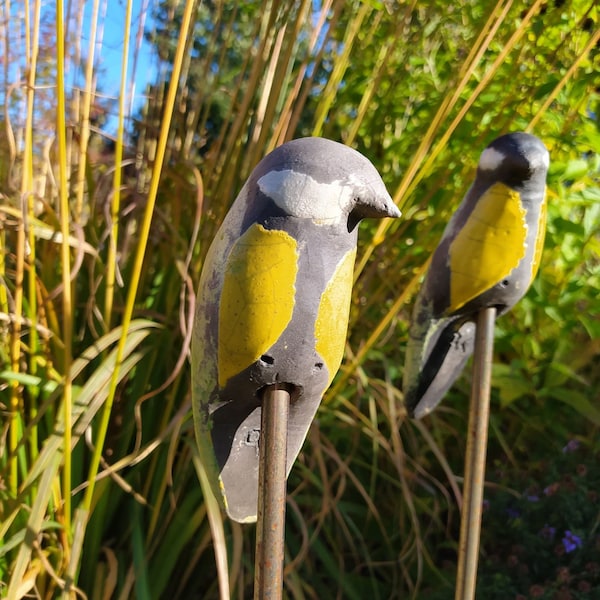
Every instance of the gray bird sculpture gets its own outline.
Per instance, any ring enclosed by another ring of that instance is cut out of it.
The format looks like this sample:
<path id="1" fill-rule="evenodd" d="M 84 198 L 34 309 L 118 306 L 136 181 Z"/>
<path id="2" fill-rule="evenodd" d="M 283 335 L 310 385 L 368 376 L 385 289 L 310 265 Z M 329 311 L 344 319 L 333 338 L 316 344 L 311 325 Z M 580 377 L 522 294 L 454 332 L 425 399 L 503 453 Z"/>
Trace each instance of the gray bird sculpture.
<path id="1" fill-rule="evenodd" d="M 216 497 L 221 500 L 230 518 L 241 523 L 256 521 L 262 392 L 273 384 L 285 386 L 291 397 L 288 431 L 287 474 L 295 461 L 323 395 L 340 366 L 344 350 L 350 306 L 358 224 L 362 218 L 396 217 L 400 215 L 375 167 L 360 153 L 339 143 L 320 138 L 301 138 L 282 145 L 265 157 L 252 172 L 227 215 L 208 252 L 201 275 L 192 343 L 192 382 L 195 429 L 201 456 Z"/>
<path id="2" fill-rule="evenodd" d="M 434 253 L 415 305 L 410 326 L 403 382 L 405 405 L 410 416 L 419 419 L 433 410 L 460 374 L 474 347 L 476 314 L 484 307 L 496 307 L 498 316 L 505 313 L 524 296 L 537 272 L 545 234 L 546 210 L 546 177 L 549 164 L 549 154 L 542 142 L 534 135 L 518 132 L 501 136 L 492 142 L 481 154 L 474 182 L 448 224 Z"/>

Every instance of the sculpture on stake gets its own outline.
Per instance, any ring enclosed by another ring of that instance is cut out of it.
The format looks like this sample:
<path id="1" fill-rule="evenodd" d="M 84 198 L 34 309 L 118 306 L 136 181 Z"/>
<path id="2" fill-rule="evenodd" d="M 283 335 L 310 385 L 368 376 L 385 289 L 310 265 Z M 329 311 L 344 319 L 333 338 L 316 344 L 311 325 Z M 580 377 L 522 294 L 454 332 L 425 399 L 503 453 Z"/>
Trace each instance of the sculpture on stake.
<path id="1" fill-rule="evenodd" d="M 207 254 L 201 276 L 192 344 L 192 387 L 195 430 L 201 456 L 215 494 L 231 519 L 242 523 L 256 521 L 258 514 L 255 598 L 281 597 L 286 479 L 304 441 L 322 397 L 340 365 L 344 350 L 350 305 L 358 225 L 361 219 L 401 216 L 375 167 L 362 154 L 341 144 L 321 138 L 301 138 L 278 147 L 257 165 L 233 204 Z"/>
<path id="2" fill-rule="evenodd" d="M 409 333 L 403 383 L 405 404 L 410 417 L 420 418 L 432 411 L 461 373 L 469 355 L 474 354 L 471 399 L 466 453 L 456 598 L 462 600 L 474 598 L 479 544 L 489 409 L 489 397 L 495 316 L 504 314 L 522 298 L 537 273 L 545 235 L 546 207 L 545 193 L 549 154 L 542 142 L 534 135 L 518 132 L 504 135 L 493 141 L 481 154 L 474 182 L 448 224 L 435 251 L 414 307 Z"/>

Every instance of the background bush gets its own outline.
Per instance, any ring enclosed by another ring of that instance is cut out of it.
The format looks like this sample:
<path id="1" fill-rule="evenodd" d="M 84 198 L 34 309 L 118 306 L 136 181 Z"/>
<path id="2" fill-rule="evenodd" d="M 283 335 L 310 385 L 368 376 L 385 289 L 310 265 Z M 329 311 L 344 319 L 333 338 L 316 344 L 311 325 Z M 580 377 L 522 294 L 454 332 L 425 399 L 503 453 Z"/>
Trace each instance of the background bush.
<path id="1" fill-rule="evenodd" d="M 414 293 L 447 220 L 469 186 L 479 154 L 492 139 L 507 131 L 528 130 L 542 138 L 551 151 L 548 230 L 540 274 L 526 298 L 497 324 L 479 596 L 489 598 L 591 598 L 598 594 L 598 464 L 600 320 L 600 215 L 598 101 L 598 9 L 594 0 L 515 2 L 274 1 L 270 2 L 126 2 L 122 21 L 114 3 L 85 2 L 44 4 L 29 1 L 4 5 L 0 137 L 0 403 L 2 414 L 0 474 L 0 590 L 4 597 L 219 598 L 215 556 L 228 556 L 228 592 L 222 580 L 222 597 L 246 598 L 252 590 L 254 529 L 219 520 L 200 494 L 190 412 L 188 350 L 196 284 L 208 244 L 250 170 L 270 149 L 295 136 L 322 135 L 356 147 L 374 162 L 403 212 L 402 220 L 362 224 L 348 343 L 344 363 L 325 399 L 289 481 L 285 585 L 288 598 L 451 598 L 455 571 L 469 378 L 468 369 L 436 413 L 422 422 L 406 421 L 400 388 L 408 319 Z M 114 99 L 102 93 L 108 66 L 100 66 L 103 27 L 123 27 L 121 91 Z M 153 51 L 145 104 L 133 111 L 128 94 L 144 30 Z"/>

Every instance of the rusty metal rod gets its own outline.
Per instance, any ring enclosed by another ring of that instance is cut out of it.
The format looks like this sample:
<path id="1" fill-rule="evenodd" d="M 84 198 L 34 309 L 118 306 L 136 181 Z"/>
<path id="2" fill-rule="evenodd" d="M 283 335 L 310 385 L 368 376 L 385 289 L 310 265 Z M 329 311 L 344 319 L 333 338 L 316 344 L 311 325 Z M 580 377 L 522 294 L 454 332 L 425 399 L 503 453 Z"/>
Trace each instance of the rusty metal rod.
<path id="1" fill-rule="evenodd" d="M 254 588 L 254 600 L 281 600 L 283 591 L 283 572 L 285 529 L 287 440 L 290 393 L 276 384 L 268 387 L 263 394 L 261 416 L 261 431 L 259 447 L 259 479 Z"/>
<path id="2" fill-rule="evenodd" d="M 468 425 L 460 535 L 458 551 L 458 567 L 455 600 L 473 600 L 475 595 L 480 539 L 483 493 L 485 474 L 488 428 L 489 420 L 491 375 L 496 309 L 493 307 L 480 310 L 477 316 L 477 324 L 473 363 L 473 377 L 470 400 Z"/>

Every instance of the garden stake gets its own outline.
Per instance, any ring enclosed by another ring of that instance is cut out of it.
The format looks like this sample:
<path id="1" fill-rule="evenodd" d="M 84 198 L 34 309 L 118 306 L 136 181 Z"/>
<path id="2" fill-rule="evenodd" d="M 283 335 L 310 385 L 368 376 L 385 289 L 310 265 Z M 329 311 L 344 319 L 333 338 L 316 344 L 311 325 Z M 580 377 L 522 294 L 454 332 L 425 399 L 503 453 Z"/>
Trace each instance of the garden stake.
<path id="1" fill-rule="evenodd" d="M 259 447 L 259 481 L 256 542 L 254 600 L 278 600 L 282 598 L 285 530 L 287 442 L 289 407 L 291 398 L 288 390 L 276 385 L 268 387 L 262 395 L 261 428 L 261 435 Z"/>
<path id="2" fill-rule="evenodd" d="M 475 344 L 473 357 L 473 369 L 465 461 L 460 536 L 458 551 L 458 568 L 455 600 L 473 600 L 475 594 L 480 536 L 485 469 L 490 403 L 490 392 L 494 329 L 496 313 L 495 307 L 488 307 L 479 311 L 477 318 Z"/>

